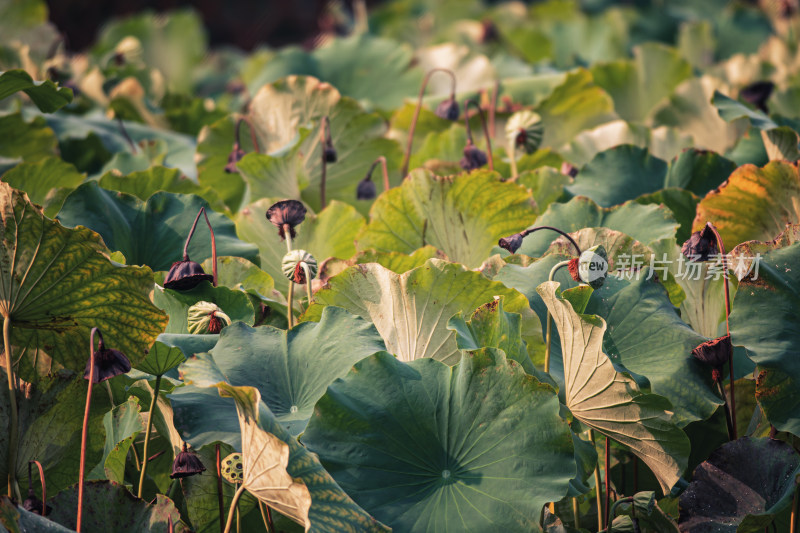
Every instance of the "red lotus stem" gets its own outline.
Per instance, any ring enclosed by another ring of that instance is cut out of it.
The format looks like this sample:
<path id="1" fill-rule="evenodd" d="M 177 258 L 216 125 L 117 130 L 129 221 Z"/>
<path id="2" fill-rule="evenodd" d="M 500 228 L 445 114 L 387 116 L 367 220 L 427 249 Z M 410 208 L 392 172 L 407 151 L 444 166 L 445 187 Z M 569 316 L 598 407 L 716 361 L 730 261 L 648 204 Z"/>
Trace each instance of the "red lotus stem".
<path id="1" fill-rule="evenodd" d="M 102 334 L 97 327 L 91 329 L 90 338 L 90 367 L 88 379 L 88 387 L 82 431 L 81 449 L 79 469 L 78 500 L 78 505 L 76 523 L 76 532 L 81 533 L 83 497 L 84 491 L 85 465 L 86 451 L 88 436 L 88 426 L 90 413 L 92 389 L 94 384 L 95 365 L 94 364 L 94 337 L 96 332 L 99 337 L 100 347 L 103 343 Z"/>
<path id="2" fill-rule="evenodd" d="M 468 138 L 471 143 L 474 144 L 471 131 L 469 124 L 468 109 L 470 103 L 477 109 L 481 123 L 487 146 L 487 153 L 489 169 L 492 171 L 494 170 L 491 142 L 491 138 L 488 127 L 487 122 L 482 109 L 476 102 L 468 98 L 464 103 L 464 111 L 465 115 Z"/>
<path id="3" fill-rule="evenodd" d="M 203 214 L 211 235 L 212 253 L 212 264 L 213 282 L 213 286 L 217 286 L 218 277 L 217 268 L 217 254 L 216 247 L 215 236 L 214 232 L 204 208 L 200 208 Z"/>
<path id="4" fill-rule="evenodd" d="M 40 477 L 40 481 L 42 494 L 42 512 L 41 516 L 44 517 L 47 515 L 46 508 L 46 485 L 44 473 L 41 463 L 35 460 L 30 460 L 28 469 L 29 477 L 29 489 L 31 486 L 31 464 L 35 463 L 38 469 Z"/>
<path id="5" fill-rule="evenodd" d="M 492 91 L 492 95 L 490 99 L 489 108 L 489 132 L 492 138 L 494 137 L 496 130 L 496 115 L 497 101 L 499 90 L 499 80 L 495 80 Z"/>
<path id="6" fill-rule="evenodd" d="M 435 72 L 443 72 L 448 74 L 452 78 L 451 93 L 451 99 L 455 101 L 456 85 L 456 78 L 454 72 L 448 69 L 440 68 L 435 68 L 428 71 L 423 79 L 418 96 L 417 105 L 410 125 L 405 153 L 401 168 L 401 174 L 404 179 L 408 173 L 408 169 L 412 147 L 414 133 L 422 106 L 423 97 L 430 78 Z"/>
<path id="7" fill-rule="evenodd" d="M 252 123 L 249 118 L 244 116 L 239 118 L 236 125 L 235 134 L 235 141 L 237 146 L 241 147 L 240 138 L 240 128 L 242 123 L 247 123 L 250 133 L 251 140 L 254 149 L 256 153 L 260 153 L 260 147 L 256 136 L 254 127 Z"/>
<path id="8" fill-rule="evenodd" d="M 371 175 L 377 165 L 380 163 L 382 166 L 383 181 L 384 191 L 389 190 L 391 187 L 389 180 L 387 164 L 386 158 L 383 156 L 379 156 L 372 164 L 367 174 L 368 176 L 372 176 Z"/>

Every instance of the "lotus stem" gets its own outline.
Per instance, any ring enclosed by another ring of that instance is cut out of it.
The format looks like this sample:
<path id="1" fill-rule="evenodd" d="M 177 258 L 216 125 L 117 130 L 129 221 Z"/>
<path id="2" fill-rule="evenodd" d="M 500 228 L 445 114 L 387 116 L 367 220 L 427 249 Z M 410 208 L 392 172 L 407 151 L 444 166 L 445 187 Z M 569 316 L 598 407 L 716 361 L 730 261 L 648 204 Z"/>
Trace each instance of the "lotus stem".
<path id="1" fill-rule="evenodd" d="M 634 496 L 627 497 L 621 498 L 613 503 L 608 513 L 609 518 L 612 522 L 616 515 L 616 510 L 619 505 L 626 503 L 632 503 L 634 500 Z M 610 523 L 609 525 L 606 527 L 610 527 Z"/>
<path id="2" fill-rule="evenodd" d="M 132 154 L 137 154 L 138 150 L 136 145 L 133 141 L 129 135 L 122 119 L 117 116 L 117 121 L 118 127 L 124 138 L 131 148 Z"/>
<path id="3" fill-rule="evenodd" d="M 798 498 L 798 494 L 797 485 L 796 485 L 793 497 L 790 518 L 790 533 L 797 533 L 797 526 L 798 516 L 800 508 L 800 498 Z"/>
<path id="4" fill-rule="evenodd" d="M 16 467 L 18 443 L 18 410 L 16 398 L 16 380 L 13 368 L 10 336 L 11 322 L 10 314 L 5 314 L 3 324 L 3 332 L 5 363 L 5 367 L 8 383 L 10 415 L 10 421 L 8 455 L 8 495 L 10 499 L 16 496 L 18 501 L 22 501 L 21 495 L 19 489 L 16 479 Z"/>
<path id="5" fill-rule="evenodd" d="M 572 499 L 572 509 L 574 520 L 574 525 L 576 529 L 580 529 L 580 514 L 577 496 Z"/>
<path id="6" fill-rule="evenodd" d="M 248 117 L 244 116 L 239 118 L 236 124 L 235 133 L 235 142 L 237 146 L 241 148 L 240 137 L 240 128 L 242 123 L 247 123 L 250 133 L 251 140 L 254 149 L 257 153 L 261 153 L 259 144 L 255 133 L 255 129 L 252 123 Z"/>
<path id="7" fill-rule="evenodd" d="M 493 139 L 496 131 L 495 125 L 496 127 L 496 112 L 497 102 L 499 90 L 499 80 L 496 79 L 493 84 L 492 91 L 492 95 L 489 101 L 489 133 Z"/>
<path id="8" fill-rule="evenodd" d="M 515 181 L 518 177 L 518 169 L 516 159 L 516 151 L 515 142 L 512 141 L 509 145 L 507 151 L 508 153 L 511 170 L 512 175 L 510 179 Z"/>
<path id="9" fill-rule="evenodd" d="M 288 224 L 284 224 L 283 227 L 287 249 L 287 253 L 292 251 L 292 247 L 291 226 Z"/>
<path id="10" fill-rule="evenodd" d="M 477 109 L 485 138 L 487 147 L 487 154 L 489 170 L 493 171 L 494 169 L 493 158 L 491 144 L 491 138 L 488 127 L 487 122 L 482 109 L 474 100 L 468 99 L 464 101 L 464 112 L 467 131 L 469 141 L 474 144 L 471 131 L 469 124 L 468 109 L 469 105 L 471 104 Z"/>
<path id="11" fill-rule="evenodd" d="M 598 526 L 598 531 L 603 530 L 603 508 L 600 473 L 598 464 L 594 471 L 594 478 L 596 489 L 597 520 Z M 590 439 L 593 444 L 595 443 L 594 432 L 591 428 L 589 434 Z"/>
<path id="12" fill-rule="evenodd" d="M 323 210 L 326 206 L 326 182 L 327 160 L 325 151 L 326 143 L 331 142 L 330 124 L 330 120 L 327 115 L 322 117 L 321 123 L 320 138 L 321 164 L 322 162 L 321 173 L 321 207 Z"/>
<path id="13" fill-rule="evenodd" d="M 225 516 L 225 510 L 223 496 L 223 489 L 221 468 L 220 445 L 218 442 L 215 446 L 215 457 L 217 476 L 218 505 L 219 511 L 219 518 L 220 532 L 223 533 L 224 529 L 223 521 Z"/>
<path id="14" fill-rule="evenodd" d="M 561 230 L 557 228 L 550 226 L 539 226 L 527 229 L 520 233 L 523 239 L 529 235 L 537 231 L 542 230 L 548 230 L 553 231 L 563 236 L 570 242 L 577 252 L 577 256 L 580 256 L 582 252 L 580 248 L 576 242 L 568 233 Z"/>
<path id="15" fill-rule="evenodd" d="M 159 393 L 162 376 L 158 375 L 154 386 L 153 395 L 149 410 L 144 443 L 143 448 L 143 456 L 138 489 L 137 494 L 137 498 L 142 498 L 143 488 L 148 461 L 148 450 L 151 433 L 153 417 Z"/>
<path id="16" fill-rule="evenodd" d="M 610 440 L 606 435 L 605 442 L 605 456 L 604 475 L 605 491 L 604 522 L 607 529 L 609 525 L 610 485 L 609 481 L 610 461 Z"/>
<path id="17" fill-rule="evenodd" d="M 722 386 L 722 382 L 720 378 L 720 380 L 714 380 L 717 387 L 718 392 L 723 402 L 724 409 L 726 417 L 726 421 L 727 429 L 729 440 L 735 440 L 734 433 L 733 419 L 727 399 L 727 396 Z"/>
<path id="18" fill-rule="evenodd" d="M 637 456 L 633 455 L 634 485 L 634 493 L 638 493 L 639 483 L 639 461 Z"/>
<path id="19" fill-rule="evenodd" d="M 293 325 L 293 308 L 292 310 L 293 302 L 294 283 L 291 279 L 289 282 L 287 297 L 287 314 L 288 330 L 292 329 Z"/>
<path id="20" fill-rule="evenodd" d="M 212 264 L 213 282 L 213 286 L 217 287 L 218 279 L 217 254 L 215 236 L 214 232 L 207 215 L 205 208 L 201 208 L 201 212 L 202 212 L 210 232 L 212 249 Z"/>
<path id="21" fill-rule="evenodd" d="M 183 251 L 183 260 L 185 261 L 189 260 L 188 247 L 195 231 L 198 222 L 200 217 L 204 212 L 205 208 L 201 207 L 200 211 L 197 214 L 186 240 Z"/>
<path id="22" fill-rule="evenodd" d="M 451 86 L 451 99 L 455 101 L 456 87 L 456 77 L 454 72 L 448 69 L 440 68 L 435 68 L 428 71 L 423 79 L 419 93 L 416 108 L 410 125 L 404 158 L 401 167 L 401 174 L 404 179 L 408 173 L 408 169 L 412 147 L 414 133 L 422 106 L 423 97 L 430 78 L 435 72 L 442 72 L 446 73 L 450 76 L 452 81 Z"/>
<path id="23" fill-rule="evenodd" d="M 552 318 L 549 309 L 547 313 L 546 327 L 545 350 L 544 372 L 549 373 L 550 363 L 550 352 L 551 340 Z M 553 281 L 554 275 L 559 269 L 569 265 L 569 260 L 557 263 L 551 270 L 549 274 L 548 281 Z"/>
<path id="24" fill-rule="evenodd" d="M 82 511 L 84 487 L 86 450 L 88 437 L 88 427 L 91 404 L 91 399 L 95 373 L 94 356 L 95 352 L 94 347 L 94 337 L 97 332 L 101 346 L 103 342 L 102 334 L 97 327 L 91 329 L 90 338 L 90 352 L 88 386 L 82 430 L 81 447 L 79 470 L 78 493 L 78 505 L 76 523 L 76 532 L 80 533 L 82 521 Z"/>
<path id="25" fill-rule="evenodd" d="M 260 500 L 258 500 L 259 508 L 261 512 L 264 523 L 268 533 L 275 533 L 275 531 L 270 509 L 269 507 Z"/>
<path id="26" fill-rule="evenodd" d="M 387 164 L 386 158 L 383 156 L 379 156 L 372 164 L 367 174 L 371 176 L 374 169 L 379 162 L 382 166 L 383 182 L 384 191 L 390 190 L 391 186 L 389 180 Z"/>
<path id="27" fill-rule="evenodd" d="M 313 297 L 311 283 L 312 279 L 310 269 L 308 265 L 305 261 L 300 262 L 300 263 L 305 273 L 306 279 L 306 287 L 308 302 L 309 307 L 313 302 Z"/>
<path id="28" fill-rule="evenodd" d="M 42 466 L 40 462 L 36 460 L 30 460 L 28 466 L 28 482 L 29 490 L 32 485 L 31 474 L 31 465 L 36 464 L 39 472 L 41 489 L 42 495 L 42 512 L 41 516 L 45 517 L 47 513 L 46 510 L 46 485 L 44 471 Z"/>
<path id="29" fill-rule="evenodd" d="M 242 483 L 237 489 L 232 500 L 228 515 L 226 524 L 223 533 L 230 533 L 232 525 L 234 515 L 238 505 L 238 502 L 241 496 L 245 489 Z"/>
<path id="30" fill-rule="evenodd" d="M 731 309 L 729 290 L 729 279 L 727 265 L 726 252 L 723 241 L 715 226 L 711 223 L 708 223 L 716 238 L 718 246 L 722 259 L 724 285 L 726 328 L 726 334 L 730 336 L 729 317 Z M 731 350 L 729 357 L 730 391 L 730 406 L 733 428 L 733 440 L 737 439 L 737 426 L 735 414 L 736 413 L 735 398 L 735 376 L 734 369 L 733 350 Z"/>

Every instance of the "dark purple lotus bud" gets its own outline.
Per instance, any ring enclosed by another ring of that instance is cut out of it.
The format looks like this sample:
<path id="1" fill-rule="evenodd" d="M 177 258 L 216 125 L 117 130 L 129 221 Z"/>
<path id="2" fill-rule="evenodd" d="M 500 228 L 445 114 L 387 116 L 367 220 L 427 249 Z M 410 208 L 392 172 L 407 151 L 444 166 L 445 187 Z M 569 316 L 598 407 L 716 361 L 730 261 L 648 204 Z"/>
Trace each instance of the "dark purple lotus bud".
<path id="1" fill-rule="evenodd" d="M 460 106 L 453 96 L 450 98 L 441 102 L 436 108 L 435 113 L 440 118 L 452 121 L 458 120 L 460 115 Z"/>
<path id="2" fill-rule="evenodd" d="M 245 153 L 241 148 L 238 143 L 234 143 L 233 149 L 229 155 L 227 163 L 224 169 L 226 173 L 238 173 L 237 163 L 244 157 Z"/>
<path id="3" fill-rule="evenodd" d="M 498 242 L 498 245 L 502 248 L 508 251 L 513 254 L 519 249 L 523 241 L 524 236 L 520 233 L 517 233 L 505 238 L 501 238 Z"/>
<path id="4" fill-rule="evenodd" d="M 183 449 L 176 457 L 173 463 L 172 470 L 170 478 L 174 479 L 179 478 L 183 478 L 202 473 L 206 469 L 197 455 L 192 452 L 189 452 L 185 443 L 183 445 Z"/>
<path id="5" fill-rule="evenodd" d="M 692 355 L 699 360 L 707 364 L 718 372 L 712 374 L 716 382 L 721 379 L 721 370 L 725 363 L 729 361 L 732 355 L 733 349 L 730 335 L 726 335 L 715 339 L 704 342 L 692 350 Z"/>
<path id="6" fill-rule="evenodd" d="M 376 198 L 376 185 L 372 180 L 370 175 L 368 175 L 358 183 L 357 188 L 357 200 L 370 200 Z"/>
<path id="7" fill-rule="evenodd" d="M 164 287 L 168 289 L 176 290 L 180 291 L 189 290 L 195 287 L 203 281 L 213 282 L 213 276 L 205 273 L 201 265 L 185 257 L 183 260 L 173 263 L 165 278 Z"/>
<path id="8" fill-rule="evenodd" d="M 743 88 L 739 93 L 740 98 L 765 113 L 768 113 L 768 109 L 766 103 L 774 90 L 775 84 L 770 81 L 757 81 Z"/>
<path id="9" fill-rule="evenodd" d="M 29 489 L 28 496 L 24 501 L 22 505 L 22 508 L 30 512 L 38 515 L 42 515 L 43 504 L 41 500 L 37 497 L 32 489 Z M 46 516 L 52 513 L 53 509 L 50 505 L 46 505 L 45 510 Z"/>
<path id="10" fill-rule="evenodd" d="M 487 164 L 488 160 L 486 153 L 478 148 L 468 140 L 463 152 L 464 156 L 459 163 L 464 170 L 471 171 L 482 167 Z"/>
<path id="11" fill-rule="evenodd" d="M 96 384 L 121 374 L 125 374 L 131 370 L 131 364 L 127 357 L 120 351 L 106 348 L 101 338 L 97 351 L 94 352 L 93 357 L 87 362 L 84 375 L 84 379 L 89 379 L 92 359 L 94 362 L 94 370 L 93 383 Z"/>
<path id="12" fill-rule="evenodd" d="M 337 152 L 330 140 L 325 142 L 324 151 L 324 158 L 327 163 L 333 163 L 337 162 L 338 157 Z"/>
<path id="13" fill-rule="evenodd" d="M 481 20 L 481 35 L 478 41 L 482 44 L 484 44 L 498 41 L 500 34 L 498 29 L 494 22 L 488 19 Z"/>
<path id="14" fill-rule="evenodd" d="M 285 229 L 287 225 L 292 238 L 296 237 L 295 227 L 304 221 L 306 213 L 306 208 L 302 203 L 296 200 L 283 200 L 272 205 L 266 212 L 266 218 L 274 225 L 278 228 L 281 239 L 286 240 Z"/>
<path id="15" fill-rule="evenodd" d="M 568 176 L 573 177 L 577 176 L 578 172 L 578 168 L 567 162 L 563 162 L 560 169 L 560 173 Z"/>
<path id="16" fill-rule="evenodd" d="M 719 251 L 715 234 L 709 222 L 701 231 L 692 233 L 689 239 L 683 245 L 681 251 L 686 258 L 697 262 L 701 262 L 708 261 L 711 256 L 719 255 Z"/>

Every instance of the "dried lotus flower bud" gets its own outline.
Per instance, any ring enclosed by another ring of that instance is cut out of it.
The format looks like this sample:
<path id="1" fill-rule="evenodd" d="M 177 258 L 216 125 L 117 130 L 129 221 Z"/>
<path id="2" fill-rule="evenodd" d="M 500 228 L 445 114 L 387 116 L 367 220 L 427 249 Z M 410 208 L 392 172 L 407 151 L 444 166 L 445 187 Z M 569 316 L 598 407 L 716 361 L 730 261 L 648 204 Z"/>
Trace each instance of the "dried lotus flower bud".
<path id="1" fill-rule="evenodd" d="M 544 128 L 541 117 L 535 112 L 528 110 L 524 110 L 515 113 L 510 117 L 506 125 L 506 135 L 508 142 L 516 148 L 522 149 L 526 154 L 531 154 L 537 151 L 543 138 Z"/>
<path id="2" fill-rule="evenodd" d="M 171 479 L 183 478 L 202 473 L 206 469 L 200 459 L 195 453 L 188 451 L 186 443 L 184 443 L 182 452 L 178 453 L 173 463 L 172 470 L 170 476 Z"/>
<path id="3" fill-rule="evenodd" d="M 189 334 L 218 334 L 224 326 L 230 325 L 231 321 L 230 317 L 222 311 L 220 307 L 213 303 L 205 301 L 200 301 L 190 307 L 188 311 L 187 322 Z"/>
<path id="4" fill-rule="evenodd" d="M 441 102 L 435 109 L 435 114 L 440 118 L 452 121 L 458 121 L 460 114 L 460 107 L 453 94 L 451 97 Z"/>
<path id="5" fill-rule="evenodd" d="M 317 260 L 311 254 L 304 250 L 296 249 L 288 253 L 283 257 L 282 264 L 282 273 L 290 280 L 299 284 L 304 284 L 308 281 L 305 270 L 303 267 L 303 263 L 307 264 L 309 274 L 312 279 L 316 277 L 318 270 Z"/>

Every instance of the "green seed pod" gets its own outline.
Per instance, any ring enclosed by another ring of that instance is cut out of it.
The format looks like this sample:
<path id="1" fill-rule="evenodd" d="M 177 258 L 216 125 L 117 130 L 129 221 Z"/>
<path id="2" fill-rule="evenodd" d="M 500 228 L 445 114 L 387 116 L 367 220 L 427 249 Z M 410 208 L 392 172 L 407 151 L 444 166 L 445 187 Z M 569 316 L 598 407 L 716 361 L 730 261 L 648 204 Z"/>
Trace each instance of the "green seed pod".
<path id="1" fill-rule="evenodd" d="M 215 334 L 220 332 L 222 328 L 230 324 L 231 320 L 229 316 L 223 312 L 221 308 L 212 302 L 200 301 L 190 307 L 188 311 L 188 319 L 187 323 L 189 333 L 194 334 Z"/>
<path id="2" fill-rule="evenodd" d="M 243 480 L 243 459 L 241 453 L 235 452 L 222 459 L 221 464 L 221 473 L 224 479 L 231 483 L 241 483 Z"/>
<path id="3" fill-rule="evenodd" d="M 526 154 L 531 154 L 538 150 L 543 137 L 544 127 L 541 118 L 537 113 L 528 110 L 525 110 L 514 113 L 508 120 L 506 126 L 506 135 L 509 145 L 524 150 Z"/>
<path id="4" fill-rule="evenodd" d="M 290 280 L 299 284 L 304 284 L 307 282 L 305 269 L 301 267 L 303 262 L 307 264 L 309 269 L 309 273 L 312 279 L 316 277 L 318 269 L 317 263 L 315 259 L 311 254 L 304 250 L 297 249 L 290 252 L 285 255 L 282 261 L 282 273 Z"/>

